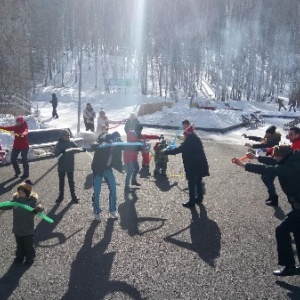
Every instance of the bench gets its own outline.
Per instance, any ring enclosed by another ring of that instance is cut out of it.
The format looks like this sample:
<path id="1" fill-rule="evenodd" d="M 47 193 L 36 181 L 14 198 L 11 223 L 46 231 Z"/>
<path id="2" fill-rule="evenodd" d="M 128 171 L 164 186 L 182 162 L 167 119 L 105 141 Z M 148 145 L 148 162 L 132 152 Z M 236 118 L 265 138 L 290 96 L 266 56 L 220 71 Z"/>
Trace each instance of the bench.
<path id="1" fill-rule="evenodd" d="M 243 123 L 246 123 L 250 125 L 252 129 L 253 128 L 258 128 L 258 126 L 265 124 L 265 120 L 255 112 L 248 115 L 241 115 L 241 116 Z"/>
<path id="2" fill-rule="evenodd" d="M 300 118 L 298 117 L 296 117 L 293 121 L 287 122 L 289 123 L 284 124 L 283 129 L 286 131 L 288 131 L 290 128 L 298 126 L 300 123 Z"/>
<path id="3" fill-rule="evenodd" d="M 68 128 L 48 128 L 50 129 L 46 129 L 30 130 L 28 133 L 28 139 L 30 146 L 31 149 L 34 149 L 49 148 L 53 151 L 53 147 L 57 144 L 59 135 L 59 132 L 63 129 L 67 129 L 70 133 L 71 141 L 73 141 L 80 146 L 84 145 L 83 144 L 83 138 L 74 138 L 70 129 Z"/>

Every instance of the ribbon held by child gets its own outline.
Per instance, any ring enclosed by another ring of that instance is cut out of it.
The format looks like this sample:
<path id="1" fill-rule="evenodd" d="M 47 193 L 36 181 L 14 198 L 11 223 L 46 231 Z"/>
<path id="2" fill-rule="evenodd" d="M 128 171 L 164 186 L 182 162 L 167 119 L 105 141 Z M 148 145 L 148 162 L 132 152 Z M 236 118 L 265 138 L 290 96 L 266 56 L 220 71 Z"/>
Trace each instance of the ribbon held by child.
<path id="1" fill-rule="evenodd" d="M 249 159 L 248 155 L 246 154 L 243 156 L 238 160 L 243 161 L 244 161 L 248 159 Z M 234 158 L 230 161 L 232 161 L 232 163 L 236 163 L 236 158 Z"/>

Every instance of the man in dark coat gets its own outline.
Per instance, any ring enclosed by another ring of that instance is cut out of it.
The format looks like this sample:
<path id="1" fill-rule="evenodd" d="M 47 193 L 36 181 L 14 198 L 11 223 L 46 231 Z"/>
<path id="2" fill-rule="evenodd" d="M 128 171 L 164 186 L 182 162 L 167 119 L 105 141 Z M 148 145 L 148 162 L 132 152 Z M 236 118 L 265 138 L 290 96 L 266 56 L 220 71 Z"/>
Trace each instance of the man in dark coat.
<path id="1" fill-rule="evenodd" d="M 195 203 L 201 203 L 203 199 L 203 190 L 202 181 L 203 177 L 209 176 L 209 168 L 206 156 L 203 147 L 201 139 L 195 134 L 193 126 L 190 126 L 184 130 L 185 141 L 177 148 L 170 150 L 166 150 L 165 153 L 167 155 L 174 155 L 182 153 L 182 157 L 187 180 L 188 180 L 189 196 L 189 201 L 182 204 L 184 207 L 188 207 L 190 208 L 195 206 Z"/>
<path id="2" fill-rule="evenodd" d="M 273 272 L 274 276 L 290 276 L 300 274 L 299 269 L 295 267 L 295 260 L 290 233 L 293 233 L 298 256 L 300 259 L 300 187 L 299 183 L 300 171 L 300 151 L 293 152 L 290 146 L 278 146 L 274 148 L 273 159 L 270 157 L 265 157 L 263 162 L 267 165 L 245 164 L 235 157 L 232 161 L 239 166 L 243 167 L 246 171 L 258 174 L 263 174 L 273 176 L 278 176 L 279 181 L 282 189 L 287 196 L 288 200 L 292 207 L 292 211 L 286 215 L 285 219 L 282 222 L 276 229 L 276 234 L 278 257 L 278 263 L 282 268 Z M 274 159 L 276 164 L 273 166 L 271 161 Z"/>
<path id="3" fill-rule="evenodd" d="M 53 93 L 52 96 L 52 100 L 50 102 L 52 105 L 53 110 L 52 113 L 52 117 L 54 118 L 58 118 L 57 109 L 56 111 L 58 104 L 58 100 L 55 93 Z"/>

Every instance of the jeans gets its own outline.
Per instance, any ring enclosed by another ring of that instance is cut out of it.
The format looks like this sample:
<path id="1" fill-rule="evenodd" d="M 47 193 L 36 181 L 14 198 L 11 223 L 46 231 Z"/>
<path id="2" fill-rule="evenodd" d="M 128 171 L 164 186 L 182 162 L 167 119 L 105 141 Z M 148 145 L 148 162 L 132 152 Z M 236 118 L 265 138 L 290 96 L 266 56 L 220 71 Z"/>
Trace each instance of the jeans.
<path id="1" fill-rule="evenodd" d="M 299 261 L 300 259 L 300 210 L 295 209 L 288 213 L 285 218 L 279 226 L 277 226 L 276 231 L 277 248 L 278 254 L 278 264 L 282 266 L 295 266 L 295 261 L 291 238 L 290 233 L 293 233 L 297 251 Z"/>
<path id="2" fill-rule="evenodd" d="M 261 175 L 261 178 L 263 182 L 264 183 L 268 190 L 269 196 L 277 196 L 275 186 L 274 184 L 275 176 L 269 175 Z"/>
<path id="3" fill-rule="evenodd" d="M 72 198 L 76 197 L 75 192 L 74 175 L 74 173 L 72 172 L 58 172 L 59 180 L 59 198 L 64 198 L 64 194 L 65 178 L 66 173 L 67 175 L 68 180 L 71 196 Z"/>
<path id="4" fill-rule="evenodd" d="M 16 258 L 21 259 L 23 259 L 25 256 L 27 259 L 31 259 L 35 258 L 34 240 L 33 235 L 20 236 L 16 235 L 15 234 L 16 244 Z"/>
<path id="5" fill-rule="evenodd" d="M 202 177 L 194 177 L 190 179 L 188 179 L 189 197 L 189 202 L 194 203 L 197 201 L 202 201 L 203 199 L 203 192 Z M 197 198 L 196 196 L 197 193 Z"/>
<path id="6" fill-rule="evenodd" d="M 125 186 L 129 186 L 130 182 L 130 178 L 132 182 L 136 181 L 136 178 L 139 170 L 139 166 L 138 161 L 133 161 L 135 162 L 126 163 L 125 166 L 126 167 L 126 171 Z"/>
<path id="7" fill-rule="evenodd" d="M 23 171 L 24 175 L 28 176 L 29 174 L 29 166 L 27 158 L 28 153 L 29 149 L 19 150 L 13 148 L 11 154 L 11 162 L 13 166 L 14 170 L 16 174 L 20 174 L 21 173 L 17 160 L 19 154 L 21 153 L 23 167 Z"/>
<path id="8" fill-rule="evenodd" d="M 117 210 L 116 205 L 116 184 L 115 177 L 111 169 L 106 169 L 103 174 L 103 176 L 95 175 L 93 180 L 94 192 L 92 199 L 93 205 L 93 210 L 95 214 L 100 214 L 102 210 L 100 204 L 100 196 L 103 177 L 109 188 L 109 212 L 113 212 Z"/>

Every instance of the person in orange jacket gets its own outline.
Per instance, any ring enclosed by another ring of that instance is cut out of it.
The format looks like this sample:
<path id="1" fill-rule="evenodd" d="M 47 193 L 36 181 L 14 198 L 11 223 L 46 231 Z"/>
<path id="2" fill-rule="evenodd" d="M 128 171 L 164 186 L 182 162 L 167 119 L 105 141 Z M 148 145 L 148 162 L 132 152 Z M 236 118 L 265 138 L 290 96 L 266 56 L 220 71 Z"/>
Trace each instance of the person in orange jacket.
<path id="1" fill-rule="evenodd" d="M 21 173 L 17 160 L 18 157 L 21 152 L 21 154 L 23 167 L 23 174 L 20 178 L 28 178 L 29 176 L 29 166 L 27 157 L 28 155 L 29 147 L 29 143 L 27 138 L 28 132 L 28 126 L 26 122 L 23 117 L 20 116 L 16 118 L 16 125 L 12 126 L 0 126 L 0 129 L 7 131 L 13 132 L 15 137 L 13 146 L 11 154 L 11 162 L 13 166 L 15 173 L 15 177 L 18 177 Z"/>

